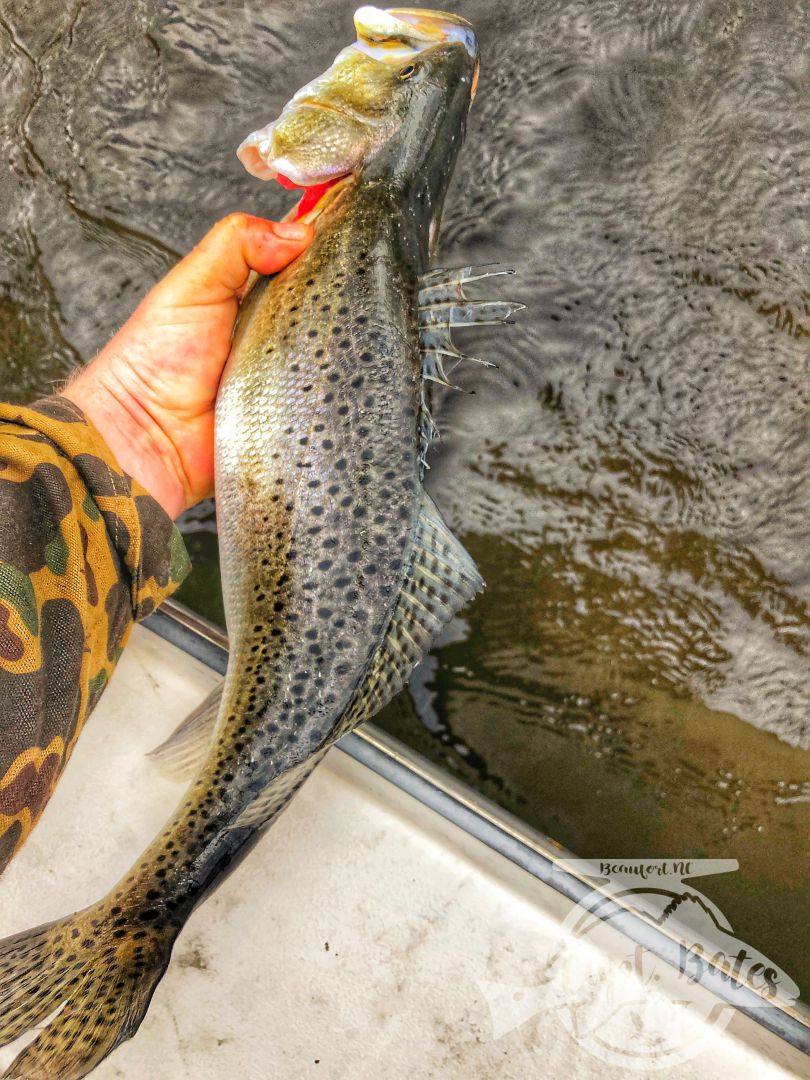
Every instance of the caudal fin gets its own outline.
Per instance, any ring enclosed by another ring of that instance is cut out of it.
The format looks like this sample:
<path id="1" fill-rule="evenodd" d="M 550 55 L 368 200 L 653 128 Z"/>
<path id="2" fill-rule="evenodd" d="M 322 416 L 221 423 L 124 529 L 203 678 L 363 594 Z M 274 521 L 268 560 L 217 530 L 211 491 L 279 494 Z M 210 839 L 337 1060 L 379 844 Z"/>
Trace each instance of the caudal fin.
<path id="1" fill-rule="evenodd" d="M 47 1026 L 25 1047 L 2 1075 L 10 1080 L 79 1080 L 93 1070 L 109 1053 L 138 1030 L 157 984 L 167 966 L 178 927 L 153 922 L 137 921 L 112 900 L 108 900 L 66 918 L 0 941 L 0 1048 L 7 1045 L 54 1014 Z"/>

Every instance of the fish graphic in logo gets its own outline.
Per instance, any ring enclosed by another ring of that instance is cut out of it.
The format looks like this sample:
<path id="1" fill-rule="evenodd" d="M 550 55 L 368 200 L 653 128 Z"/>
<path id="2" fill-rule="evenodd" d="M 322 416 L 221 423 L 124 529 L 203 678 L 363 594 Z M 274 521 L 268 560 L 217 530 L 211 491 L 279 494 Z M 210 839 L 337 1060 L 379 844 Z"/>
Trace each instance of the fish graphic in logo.
<path id="1" fill-rule="evenodd" d="M 650 1071 L 672 1067 L 697 1056 L 713 1034 L 729 1025 L 737 1007 L 791 1006 L 799 996 L 798 985 L 765 956 L 738 938 L 717 906 L 684 879 L 738 870 L 737 860 L 568 860 L 554 868 L 596 885 L 571 910 L 563 922 L 563 944 L 544 960 L 542 982 L 536 986 L 515 986 L 483 981 L 479 983 L 489 1006 L 495 1039 L 502 1038 L 542 1012 L 554 1010 L 578 1045 L 600 1061 L 631 1071 Z M 669 945 L 669 960 L 663 958 L 662 942 Z"/>

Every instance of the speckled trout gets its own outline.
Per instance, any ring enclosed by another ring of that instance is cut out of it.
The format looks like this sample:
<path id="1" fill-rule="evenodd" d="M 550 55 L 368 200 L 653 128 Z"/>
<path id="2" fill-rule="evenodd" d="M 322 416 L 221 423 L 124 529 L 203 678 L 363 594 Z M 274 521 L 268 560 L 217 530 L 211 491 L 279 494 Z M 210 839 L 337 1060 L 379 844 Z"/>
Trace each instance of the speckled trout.
<path id="1" fill-rule="evenodd" d="M 243 303 L 218 398 L 216 420 L 216 494 L 230 654 L 225 683 L 155 755 L 163 767 L 190 779 L 182 804 L 154 842 L 106 898 L 87 910 L 0 943 L 0 1045 L 51 1018 L 4 1076 L 71 1079 L 84 1076 L 139 1027 L 186 917 L 276 816 L 335 739 L 379 710 L 400 688 L 442 627 L 483 586 L 478 571 L 421 486 L 427 447 L 434 434 L 424 386 L 447 381 L 445 364 L 461 359 L 450 337 L 454 326 L 505 321 L 519 304 L 468 300 L 466 284 L 491 275 L 473 268 L 429 272 L 428 263 L 478 75 L 477 43 L 470 25 L 455 16 L 425 10 L 360 8 L 355 18 L 358 40 L 338 55 L 328 71 L 296 93 L 275 123 L 244 140 L 238 155 L 253 174 L 305 190 L 296 214 L 316 224 L 311 247 L 281 274 L 256 281 Z"/>

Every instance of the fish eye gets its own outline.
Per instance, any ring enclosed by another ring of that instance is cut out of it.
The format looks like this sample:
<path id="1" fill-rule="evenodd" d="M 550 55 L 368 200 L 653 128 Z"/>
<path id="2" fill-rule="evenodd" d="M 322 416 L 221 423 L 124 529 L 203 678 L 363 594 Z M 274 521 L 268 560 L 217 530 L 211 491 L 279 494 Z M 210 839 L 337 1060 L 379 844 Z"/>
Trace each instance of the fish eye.
<path id="1" fill-rule="evenodd" d="M 411 63 L 401 68 L 398 74 L 399 79 L 404 81 L 411 78 L 416 72 L 416 66 Z"/>

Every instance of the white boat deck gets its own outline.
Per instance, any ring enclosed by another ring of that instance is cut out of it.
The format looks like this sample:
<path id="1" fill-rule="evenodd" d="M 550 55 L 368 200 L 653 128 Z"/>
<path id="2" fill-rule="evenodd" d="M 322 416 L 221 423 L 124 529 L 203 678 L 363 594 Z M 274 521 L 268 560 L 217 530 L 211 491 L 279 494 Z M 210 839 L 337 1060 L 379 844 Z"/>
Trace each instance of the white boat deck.
<path id="1" fill-rule="evenodd" d="M 246 1078 L 341 1080 L 428 1080 L 525 1080 L 536 1077 L 616 1078 L 630 1076 L 714 1080 L 721 1076 L 769 1080 L 804 1074 L 804 1058 L 749 1023 L 745 1042 L 692 1016 L 682 1019 L 690 1047 L 701 1049 L 680 1065 L 652 1059 L 640 1071 L 593 1057 L 563 1024 L 562 1005 L 544 1004 L 534 988 L 549 979 L 553 958 L 568 934 L 559 927 L 566 907 L 558 894 L 335 748 L 271 832 L 190 920 L 140 1031 L 93 1074 L 100 1080 L 240 1080 Z M 99 898 L 117 879 L 170 814 L 183 789 L 161 778 L 142 755 L 164 738 L 218 678 L 210 669 L 145 629 L 138 628 L 41 824 L 0 882 L 0 937 L 62 915 Z M 629 974 L 586 941 L 566 941 L 580 976 L 625 994 Z M 496 1039 L 487 993 L 515 1003 L 515 1027 Z M 659 1009 L 677 1012 L 665 993 L 650 987 L 636 992 Z M 14 1055 L 0 1051 L 0 1066 Z M 498 993 L 491 984 L 517 989 Z"/>

